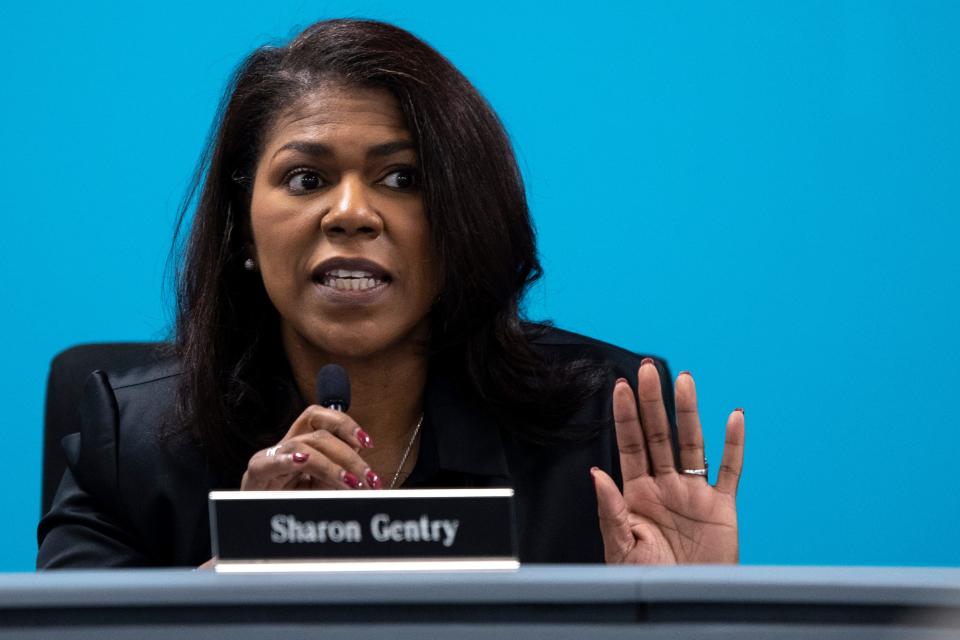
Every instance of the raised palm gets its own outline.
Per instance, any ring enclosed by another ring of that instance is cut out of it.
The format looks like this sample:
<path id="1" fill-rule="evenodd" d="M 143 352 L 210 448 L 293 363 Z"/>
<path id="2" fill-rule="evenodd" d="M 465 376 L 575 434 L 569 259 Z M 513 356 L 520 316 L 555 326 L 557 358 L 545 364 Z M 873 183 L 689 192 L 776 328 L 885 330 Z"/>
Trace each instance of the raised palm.
<path id="1" fill-rule="evenodd" d="M 705 477 L 678 472 L 675 465 L 667 417 L 662 398 L 658 372 L 652 360 L 646 359 L 639 368 L 637 398 L 626 381 L 619 381 L 614 389 L 613 406 L 624 486 L 622 495 L 610 476 L 598 469 L 593 470 L 597 493 L 600 525 L 607 563 L 664 564 L 689 563 L 735 563 L 738 559 L 736 494 L 743 458 L 744 426 L 742 409 L 733 411 L 728 418 L 726 442 L 716 485 L 711 487 Z M 683 372 L 676 381 L 676 406 L 681 468 L 686 471 L 705 467 L 702 432 L 697 411 L 695 384 L 691 376 Z"/>

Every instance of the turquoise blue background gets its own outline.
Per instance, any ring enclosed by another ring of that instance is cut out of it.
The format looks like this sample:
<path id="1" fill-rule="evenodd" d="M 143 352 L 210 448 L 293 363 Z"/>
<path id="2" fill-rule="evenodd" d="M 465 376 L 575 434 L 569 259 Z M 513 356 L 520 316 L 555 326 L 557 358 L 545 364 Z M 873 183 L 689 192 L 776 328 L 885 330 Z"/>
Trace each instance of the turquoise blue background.
<path id="1" fill-rule="evenodd" d="M 746 407 L 748 449 L 740 500 L 743 562 L 797 564 L 960 565 L 957 392 L 960 383 L 960 220 L 960 2 L 487 2 L 476 6 L 445 2 L 216 2 L 6 4 L 0 10 L 0 231 L 2 459 L 0 466 L 0 571 L 32 569 L 39 506 L 42 406 L 47 365 L 54 353 L 79 342 L 158 339 L 166 334 L 171 312 L 163 271 L 175 213 L 228 73 L 245 53 L 323 17 L 362 16 L 392 21 L 423 37 L 456 63 L 493 103 L 512 135 L 526 179 L 547 276 L 528 301 L 531 316 L 669 359 L 674 370 L 691 369 L 698 383 L 710 459 L 719 463 L 725 413 L 736 406 Z"/>

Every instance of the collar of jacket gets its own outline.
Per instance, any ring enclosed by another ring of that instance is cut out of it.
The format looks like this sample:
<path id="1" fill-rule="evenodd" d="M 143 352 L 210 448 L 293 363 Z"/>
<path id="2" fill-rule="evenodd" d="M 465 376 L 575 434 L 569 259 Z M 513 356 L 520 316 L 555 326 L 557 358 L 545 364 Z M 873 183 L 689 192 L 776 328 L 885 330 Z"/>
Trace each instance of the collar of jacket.
<path id="1" fill-rule="evenodd" d="M 428 374 L 424 400 L 425 417 L 432 429 L 436 444 L 439 469 L 480 476 L 509 477 L 508 468 L 498 421 L 491 411 L 479 402 L 460 377 L 438 363 L 433 363 Z"/>

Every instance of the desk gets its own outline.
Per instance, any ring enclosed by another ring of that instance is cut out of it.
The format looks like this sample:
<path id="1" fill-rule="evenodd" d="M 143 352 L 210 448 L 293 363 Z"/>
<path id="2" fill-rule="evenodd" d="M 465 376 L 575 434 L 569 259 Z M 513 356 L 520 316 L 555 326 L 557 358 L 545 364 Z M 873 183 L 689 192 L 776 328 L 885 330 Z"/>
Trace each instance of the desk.
<path id="1" fill-rule="evenodd" d="M 828 640 L 835 638 L 960 638 L 960 569 L 781 567 L 628 567 L 531 565 L 514 572 L 491 573 L 266 574 L 228 575 L 186 570 L 67 571 L 0 575 L 0 640 L 155 638 L 244 640 L 254 638 L 434 639 L 523 638 L 558 640 L 566 638 L 693 638 L 700 639 L 777 638 Z"/>

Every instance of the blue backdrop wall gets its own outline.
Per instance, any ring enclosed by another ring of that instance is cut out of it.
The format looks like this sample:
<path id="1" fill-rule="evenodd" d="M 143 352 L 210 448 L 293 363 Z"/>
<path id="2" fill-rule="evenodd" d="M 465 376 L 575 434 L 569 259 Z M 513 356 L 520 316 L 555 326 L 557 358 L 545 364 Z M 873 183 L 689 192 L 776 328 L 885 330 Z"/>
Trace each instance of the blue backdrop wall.
<path id="1" fill-rule="evenodd" d="M 960 565 L 960 509 L 956 485 L 960 432 L 954 412 L 960 376 L 960 260 L 955 246 L 960 235 L 960 6 L 953 2 L 763 2 L 483 3 L 482 8 L 445 2 L 232 2 L 6 4 L 0 11 L 0 141 L 2 404 L 0 570 L 31 570 L 39 505 L 42 407 L 47 364 L 56 352 L 78 342 L 156 339 L 166 334 L 170 316 L 163 272 L 174 216 L 228 73 L 246 52 L 263 43 L 280 41 L 319 17 L 362 16 L 392 21 L 418 34 L 452 59 L 494 104 L 513 137 L 526 179 L 547 276 L 529 298 L 529 315 L 620 344 L 665 355 L 675 370 L 690 369 L 697 377 L 710 459 L 719 461 L 724 417 L 733 406 L 746 407 L 748 450 L 741 495 L 742 559 L 749 563 Z"/>

